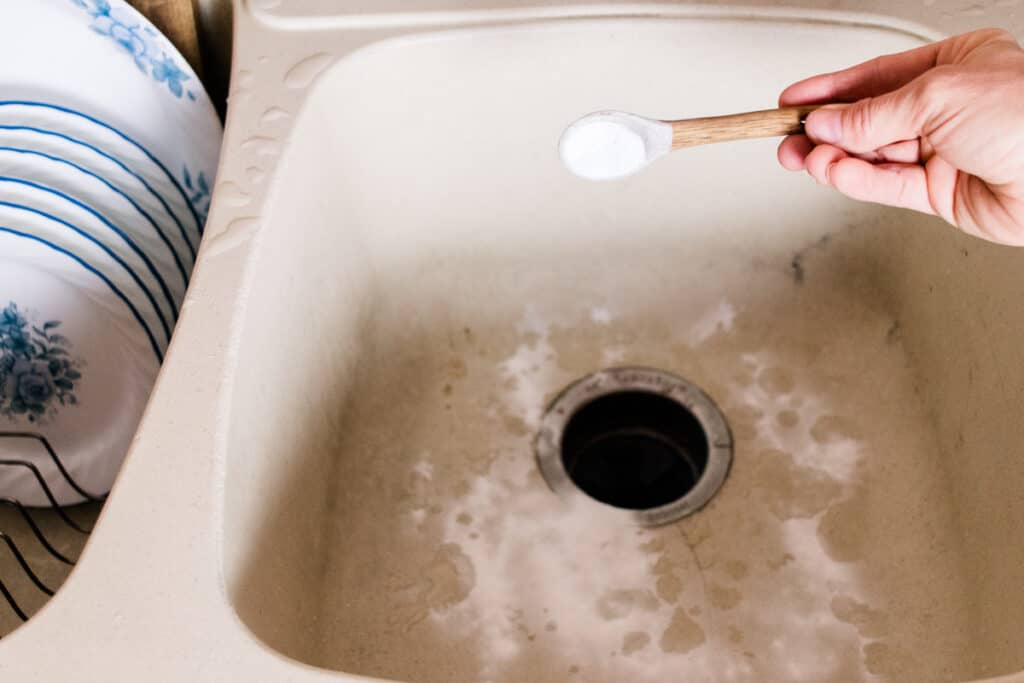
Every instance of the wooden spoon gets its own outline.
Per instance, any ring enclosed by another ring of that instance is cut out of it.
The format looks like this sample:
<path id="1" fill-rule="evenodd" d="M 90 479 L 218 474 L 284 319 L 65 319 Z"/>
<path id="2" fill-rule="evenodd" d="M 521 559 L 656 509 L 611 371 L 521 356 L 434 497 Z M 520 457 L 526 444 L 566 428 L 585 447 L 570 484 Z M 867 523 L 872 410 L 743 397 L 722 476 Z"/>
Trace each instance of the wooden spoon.
<path id="1" fill-rule="evenodd" d="M 563 134 L 559 144 L 561 158 L 569 170 L 580 177 L 592 180 L 608 180 L 632 174 L 671 151 L 704 144 L 758 138 L 783 136 L 802 132 L 806 116 L 821 105 L 810 105 L 774 109 L 720 116 L 663 121 L 624 112 L 606 111 L 592 113 L 574 122 Z"/>

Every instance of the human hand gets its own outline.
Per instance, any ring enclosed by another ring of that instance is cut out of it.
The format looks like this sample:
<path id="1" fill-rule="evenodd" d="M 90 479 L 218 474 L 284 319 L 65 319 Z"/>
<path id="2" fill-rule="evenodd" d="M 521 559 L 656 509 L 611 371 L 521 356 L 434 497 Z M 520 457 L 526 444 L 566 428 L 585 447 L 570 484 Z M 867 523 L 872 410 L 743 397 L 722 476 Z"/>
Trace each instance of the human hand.
<path id="1" fill-rule="evenodd" d="M 882 56 L 848 69 L 803 80 L 786 88 L 778 100 L 783 106 L 823 102 L 852 104 L 827 106 L 808 115 L 804 134 L 785 137 L 778 149 L 779 162 L 789 170 L 806 170 L 816 180 L 852 198 L 936 214 L 971 235 L 1005 244 L 1024 246 L 1024 51 L 1010 34 L 997 28 L 968 33 L 902 53 Z"/>

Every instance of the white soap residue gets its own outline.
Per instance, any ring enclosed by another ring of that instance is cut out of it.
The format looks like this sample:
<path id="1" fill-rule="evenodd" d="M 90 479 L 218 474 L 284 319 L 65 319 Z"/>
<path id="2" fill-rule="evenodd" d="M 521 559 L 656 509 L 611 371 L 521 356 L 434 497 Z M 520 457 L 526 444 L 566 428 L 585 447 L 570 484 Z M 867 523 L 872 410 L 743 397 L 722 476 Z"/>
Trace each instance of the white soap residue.
<path id="1" fill-rule="evenodd" d="M 622 177 L 634 173 L 671 149 L 671 125 L 624 112 L 598 112 L 585 116 L 574 123 L 563 133 L 559 148 L 561 158 L 566 167 L 577 176 L 591 180 L 607 180 Z"/>

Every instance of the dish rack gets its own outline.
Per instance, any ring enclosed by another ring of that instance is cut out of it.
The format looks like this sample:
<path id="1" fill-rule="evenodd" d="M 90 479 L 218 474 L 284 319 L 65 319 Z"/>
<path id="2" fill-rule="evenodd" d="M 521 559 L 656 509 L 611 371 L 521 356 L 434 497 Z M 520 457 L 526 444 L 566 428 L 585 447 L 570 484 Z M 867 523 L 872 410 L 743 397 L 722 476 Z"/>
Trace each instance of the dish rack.
<path id="1" fill-rule="evenodd" d="M 92 494 L 82 489 L 67 470 L 59 456 L 45 437 L 33 432 L 0 431 L 0 439 L 31 439 L 38 442 L 56 467 L 58 473 L 86 502 L 70 506 L 58 504 L 47 481 L 37 466 L 28 460 L 12 458 L 0 458 L 0 467 L 21 467 L 29 470 L 50 503 L 51 508 L 30 508 L 10 497 L 0 498 L 0 539 L 4 547 L 0 549 L 0 593 L 5 604 L 0 604 L 0 638 L 10 632 L 42 607 L 61 585 L 76 563 L 106 497 Z"/>

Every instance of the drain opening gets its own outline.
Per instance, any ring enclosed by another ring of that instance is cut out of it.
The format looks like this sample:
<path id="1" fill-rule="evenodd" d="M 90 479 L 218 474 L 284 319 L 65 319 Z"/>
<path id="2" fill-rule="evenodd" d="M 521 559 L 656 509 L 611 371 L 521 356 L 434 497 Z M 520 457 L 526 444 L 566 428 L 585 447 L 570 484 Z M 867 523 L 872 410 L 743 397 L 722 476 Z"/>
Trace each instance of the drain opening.
<path id="1" fill-rule="evenodd" d="M 708 443 L 699 421 L 679 403 L 660 395 L 634 391 L 607 394 L 583 406 L 570 420 L 563 435 L 561 453 L 564 466 L 570 478 L 583 492 L 600 501 L 616 507 L 639 510 L 663 506 L 681 498 L 694 488 L 707 465 Z"/>
<path id="2" fill-rule="evenodd" d="M 568 496 L 581 492 L 601 503 L 621 509 L 645 526 L 671 522 L 702 508 L 724 483 L 732 458 L 732 438 L 723 416 L 710 398 L 686 380 L 658 370 L 642 368 L 614 368 L 590 375 L 569 386 L 553 403 L 543 418 L 535 443 L 538 464 L 547 483 L 557 493 Z"/>

